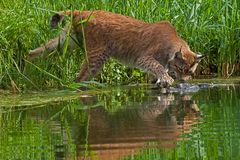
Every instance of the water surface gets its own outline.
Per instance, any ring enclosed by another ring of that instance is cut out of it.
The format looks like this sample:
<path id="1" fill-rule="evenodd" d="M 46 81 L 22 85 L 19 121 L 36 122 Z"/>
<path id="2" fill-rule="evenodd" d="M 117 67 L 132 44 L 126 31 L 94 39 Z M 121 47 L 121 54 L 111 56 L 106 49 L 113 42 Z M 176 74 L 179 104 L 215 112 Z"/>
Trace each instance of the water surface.
<path id="1" fill-rule="evenodd" d="M 223 159 L 240 159 L 240 85 L 218 85 L 218 86 L 206 89 L 203 89 L 196 93 L 188 93 L 182 94 L 178 93 L 170 94 L 162 93 L 151 86 L 119 87 L 87 94 L 68 92 L 59 92 L 44 94 L 18 95 L 0 95 L 0 159 L 77 159 L 101 159 L 105 160 L 126 159 Z"/>

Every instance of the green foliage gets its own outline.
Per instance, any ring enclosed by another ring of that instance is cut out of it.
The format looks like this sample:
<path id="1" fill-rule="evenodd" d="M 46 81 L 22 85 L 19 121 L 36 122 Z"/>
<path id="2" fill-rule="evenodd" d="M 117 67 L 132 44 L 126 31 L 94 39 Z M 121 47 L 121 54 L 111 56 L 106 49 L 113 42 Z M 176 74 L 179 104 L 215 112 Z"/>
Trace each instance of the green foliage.
<path id="1" fill-rule="evenodd" d="M 30 50 L 35 48 L 52 38 L 56 36 L 59 30 L 51 30 L 49 26 L 49 19 L 55 11 L 71 9 L 88 10 L 102 9 L 134 17 L 149 22 L 156 22 L 162 20 L 170 20 L 176 28 L 178 32 L 189 44 L 193 51 L 199 51 L 208 57 L 200 64 L 199 69 L 216 66 L 219 76 L 223 75 L 225 71 L 224 64 L 239 65 L 240 31 L 240 2 L 237 0 L 211 0 L 207 1 L 197 0 L 169 0 L 165 1 L 149 0 L 103 0 L 97 1 L 93 0 L 77 1 L 57 0 L 53 1 L 33 0 L 1 0 L 0 3 L 0 68 L 0 88 L 7 89 L 16 87 L 22 89 L 40 89 L 65 86 L 71 84 L 74 80 L 84 57 L 83 51 L 67 52 L 65 49 L 63 54 L 57 51 L 54 52 L 49 56 L 44 59 L 40 58 L 32 63 L 24 61 Z M 104 83 L 117 84 L 143 82 L 148 81 L 148 76 L 139 70 L 133 70 L 121 65 L 114 61 L 110 61 L 103 69 L 104 72 L 97 77 L 97 81 Z"/>

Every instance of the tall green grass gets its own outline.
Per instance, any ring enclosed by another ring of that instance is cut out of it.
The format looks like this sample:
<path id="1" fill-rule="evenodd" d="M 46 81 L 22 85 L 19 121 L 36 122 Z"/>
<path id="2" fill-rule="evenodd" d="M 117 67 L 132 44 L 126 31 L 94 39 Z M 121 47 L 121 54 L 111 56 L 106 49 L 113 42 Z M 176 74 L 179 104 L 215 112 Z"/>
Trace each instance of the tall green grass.
<path id="1" fill-rule="evenodd" d="M 164 1 L 148 0 L 101 0 L 97 1 L 93 0 L 78 1 L 56 0 L 45 1 L 41 0 L 1 0 L 0 3 L 0 65 L 0 88 L 20 90 L 29 89 L 39 89 L 65 86 L 71 84 L 79 71 L 80 65 L 84 57 L 82 51 L 67 52 L 67 54 L 62 54 L 57 51 L 45 58 L 40 58 L 31 63 L 24 60 L 30 50 L 35 48 L 58 34 L 59 30 L 51 30 L 49 26 L 49 20 L 54 11 L 65 10 L 69 9 L 90 10 L 100 9 L 119 13 L 130 16 L 149 22 L 154 22 L 162 20 L 170 20 L 176 28 L 178 32 L 189 44 L 193 51 L 202 52 L 207 57 L 198 68 L 198 73 L 205 68 L 209 68 L 213 72 L 217 72 L 219 76 L 226 76 L 226 72 L 230 72 L 235 64 L 233 74 L 239 74 L 240 52 L 240 1 L 236 0 L 211 0 L 207 1 L 197 0 L 168 0 Z M 145 82 L 148 78 L 146 74 L 138 70 L 133 70 L 121 65 L 115 61 L 110 61 L 103 69 L 104 72 L 97 77 L 98 82 L 113 84 L 118 83 Z"/>

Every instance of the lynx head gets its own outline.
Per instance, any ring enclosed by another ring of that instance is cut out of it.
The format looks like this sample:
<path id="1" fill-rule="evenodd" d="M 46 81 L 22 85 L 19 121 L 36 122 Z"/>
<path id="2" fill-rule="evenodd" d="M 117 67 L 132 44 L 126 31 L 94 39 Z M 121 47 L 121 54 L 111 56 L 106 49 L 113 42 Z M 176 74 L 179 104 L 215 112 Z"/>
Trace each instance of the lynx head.
<path id="1" fill-rule="evenodd" d="M 168 65 L 168 71 L 169 75 L 176 79 L 184 81 L 189 80 L 194 73 L 196 69 L 198 64 L 204 57 L 203 55 L 197 54 L 193 52 L 188 49 L 182 51 L 181 47 L 180 50 L 175 53 L 172 59 L 169 60 Z"/>

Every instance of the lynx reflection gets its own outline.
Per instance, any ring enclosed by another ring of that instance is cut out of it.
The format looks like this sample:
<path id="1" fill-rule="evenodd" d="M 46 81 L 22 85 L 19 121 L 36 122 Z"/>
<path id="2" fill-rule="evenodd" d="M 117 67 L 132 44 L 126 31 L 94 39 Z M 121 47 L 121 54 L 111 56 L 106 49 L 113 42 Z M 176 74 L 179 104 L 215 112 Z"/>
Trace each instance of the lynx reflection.
<path id="1" fill-rule="evenodd" d="M 89 110 L 89 124 L 87 141 L 88 147 L 86 148 L 84 144 L 78 144 L 78 157 L 81 157 L 85 159 L 92 159 L 86 154 L 86 150 L 90 151 L 94 151 L 94 155 L 100 159 L 120 159 L 121 157 L 133 154 L 141 148 L 174 148 L 177 141 L 181 140 L 181 135 L 187 133 L 191 132 L 191 126 L 196 123 L 199 116 L 200 111 L 196 103 L 192 100 L 190 95 L 172 95 L 162 94 L 147 101 L 140 106 L 125 108 L 113 113 L 108 112 L 102 107 Z M 80 137 L 75 139 L 81 139 Z"/>

